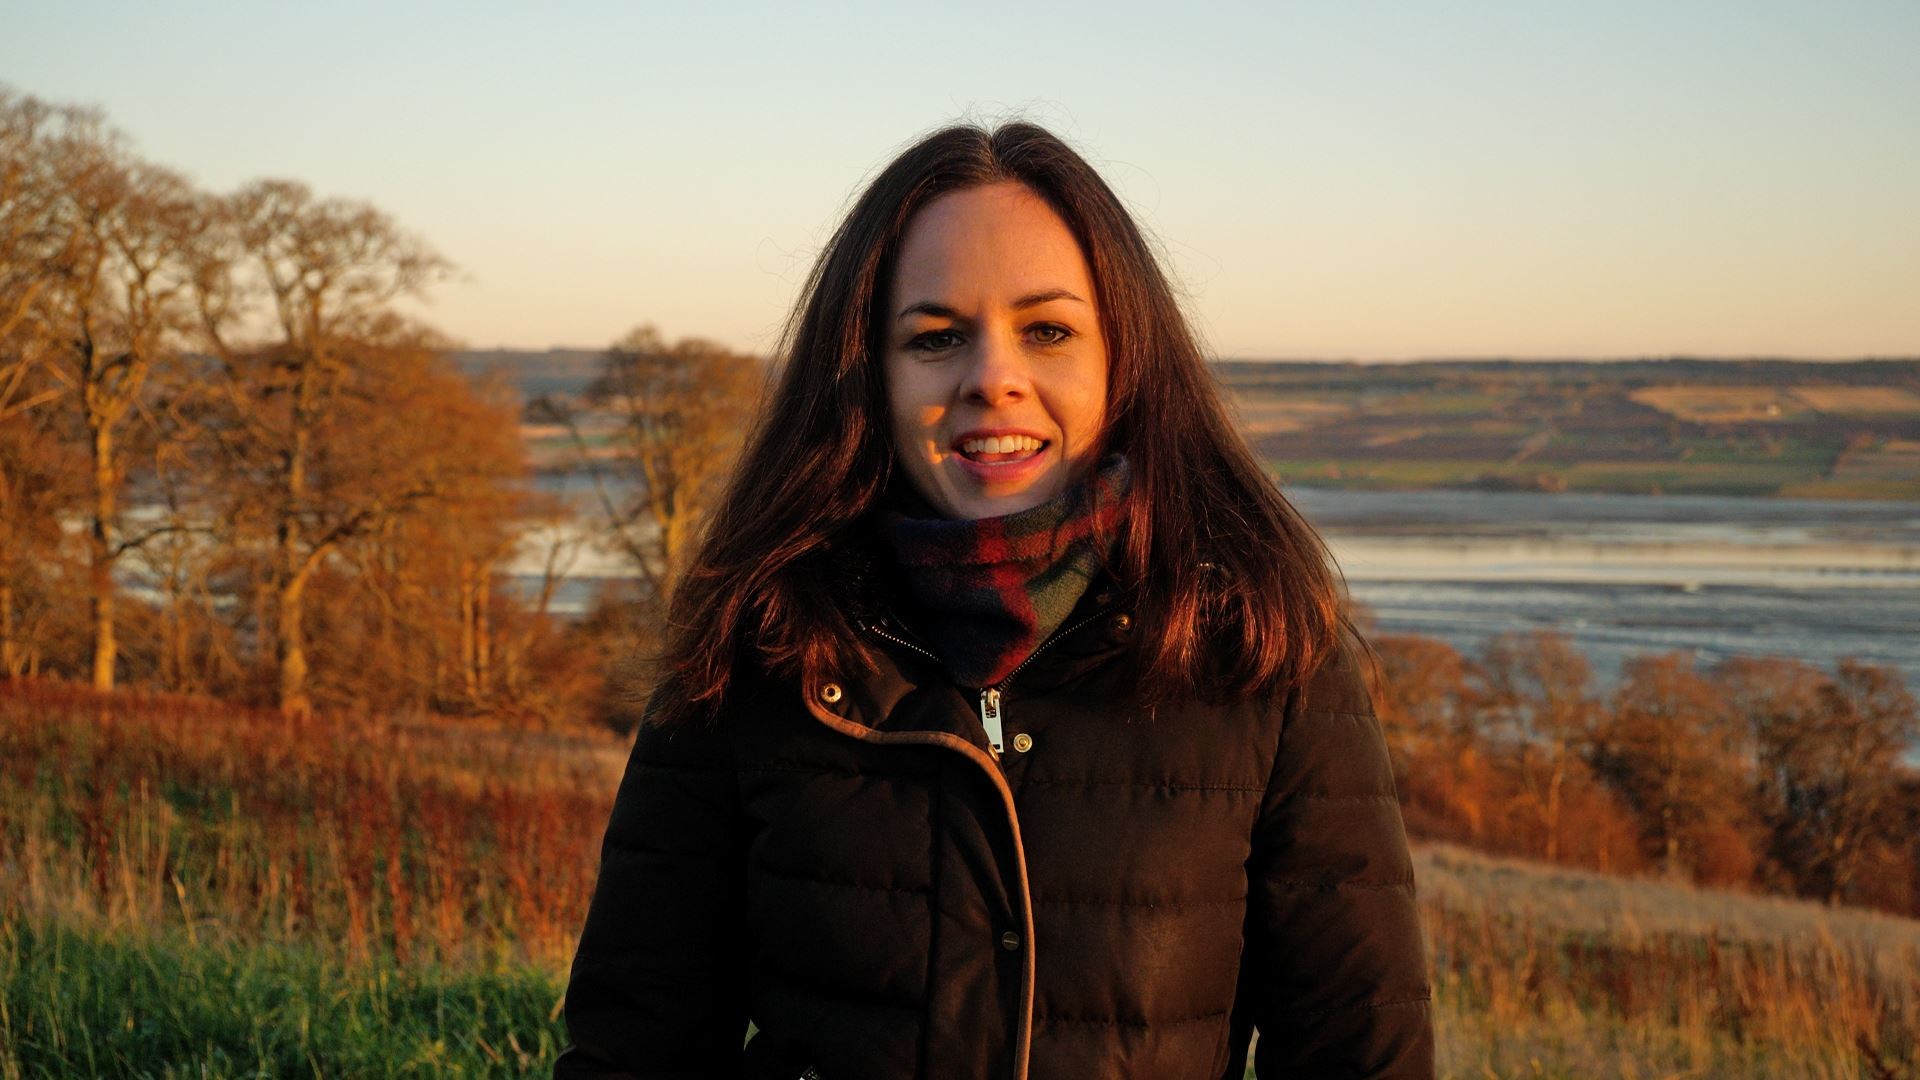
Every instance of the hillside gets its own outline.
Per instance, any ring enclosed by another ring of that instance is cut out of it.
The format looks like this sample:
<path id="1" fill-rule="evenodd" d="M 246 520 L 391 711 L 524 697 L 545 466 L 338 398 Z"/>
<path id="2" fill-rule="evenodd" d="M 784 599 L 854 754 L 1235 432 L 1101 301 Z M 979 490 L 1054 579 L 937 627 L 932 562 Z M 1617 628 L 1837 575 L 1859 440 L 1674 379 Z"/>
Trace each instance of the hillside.
<path id="1" fill-rule="evenodd" d="M 460 725 L 324 715 L 296 723 L 187 696 L 119 694 L 109 698 L 43 679 L 0 683 L 0 920 L 0 1076 L 130 1072 L 232 1076 L 401 1070 L 487 1076 L 546 1071 L 565 1036 L 557 1009 L 624 751 L 617 736 L 489 730 L 464 738 Z M 1442 1076 L 1853 1077 L 1920 1065 L 1920 924 L 1870 913 L 1590 873 L 1416 843 L 1416 873 L 1430 955 Z"/>
<path id="2" fill-rule="evenodd" d="M 1291 484 L 1386 489 L 1455 488 L 1908 499 L 1920 498 L 1920 360 L 1837 362 L 1675 360 L 1600 363 L 1456 361 L 1372 365 L 1227 362 L 1218 369 L 1237 406 L 1243 430 L 1276 474 Z"/>

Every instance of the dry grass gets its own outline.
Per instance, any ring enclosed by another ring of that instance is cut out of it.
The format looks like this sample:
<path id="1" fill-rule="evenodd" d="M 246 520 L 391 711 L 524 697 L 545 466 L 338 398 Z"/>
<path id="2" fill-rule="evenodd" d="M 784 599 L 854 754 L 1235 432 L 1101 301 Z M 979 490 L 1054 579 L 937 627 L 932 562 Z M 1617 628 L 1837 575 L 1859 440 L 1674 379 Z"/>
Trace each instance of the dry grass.
<path id="1" fill-rule="evenodd" d="M 139 941 L 187 941 L 180 965 L 255 964 L 231 950 L 297 948 L 339 958 L 326 994 L 354 996 L 353 972 L 529 966 L 553 980 L 520 992 L 514 1029 L 489 1038 L 542 1047 L 531 1067 L 538 1072 L 554 1044 L 545 987 L 557 988 L 585 909 L 624 746 L 616 740 L 390 723 L 372 718 L 325 716 L 297 723 L 194 699 L 123 693 L 107 699 L 50 681 L 0 682 L 0 927 L 17 943 L 13 967 L 55 980 L 66 961 L 33 953 L 56 926 L 96 927 L 115 936 L 101 971 L 143 953 Z M 1432 952 L 1442 1076 L 1920 1077 L 1920 924 L 1872 913 L 1556 868 L 1435 843 L 1415 846 L 1423 918 Z M 395 1040 L 370 1039 L 371 1048 L 428 1041 L 435 1019 L 394 1008 Z M 221 996 L 208 991 L 185 1013 L 221 1025 Z M 214 1045 L 214 1033 L 178 1032 L 180 1046 Z M 19 1024 L 33 1002 L 0 1000 Z M 42 981 L 13 979 L 31 997 Z"/>
<path id="2" fill-rule="evenodd" d="M 1415 850 L 1421 897 L 1432 905 L 1451 911 L 1483 911 L 1496 896 L 1504 914 L 1562 934 L 1606 935 L 1623 941 L 1651 937 L 1691 936 L 1729 941 L 1767 941 L 1809 948 L 1829 943 L 1875 959 L 1881 976 L 1894 983 L 1907 980 L 1920 990 L 1920 921 L 1862 908 L 1835 907 L 1793 898 L 1706 887 L 1648 877 L 1630 877 L 1483 853 L 1453 843 L 1420 843 Z"/>
<path id="3" fill-rule="evenodd" d="M 1446 1075 L 1828 1077 L 1915 1076 L 1920 1070 L 1920 923 L 1873 913 L 1647 880 L 1633 880 L 1485 855 L 1440 843 L 1416 848 L 1416 872 L 1433 962 Z"/>
<path id="4" fill-rule="evenodd" d="M 557 970 L 569 958 L 594 874 L 621 751 L 617 745 L 570 745 L 558 735 L 498 731 L 469 738 L 459 731 L 333 714 L 300 721 L 190 698 L 124 693 L 104 700 L 85 690 L 45 680 L 0 682 L 0 920 L 60 916 L 118 929 L 174 926 L 236 942 L 272 940 L 327 944 L 351 960 L 465 962 L 508 958 Z"/>
<path id="5" fill-rule="evenodd" d="M 1266 435 L 1304 430 L 1345 418 L 1353 412 L 1353 406 L 1348 402 L 1275 394 L 1265 390 L 1243 391 L 1232 392 L 1232 407 L 1243 434 L 1250 438 Z"/>
<path id="6" fill-rule="evenodd" d="M 1792 395 L 1813 409 L 1828 413 L 1853 414 L 1920 414 L 1920 395 L 1901 387 L 1881 386 L 1825 386 L 1801 385 L 1792 388 Z"/>
<path id="7" fill-rule="evenodd" d="M 1746 422 L 1780 420 L 1805 409 L 1782 388 L 1766 386 L 1711 386 L 1673 385 L 1644 387 L 1633 390 L 1628 395 L 1631 400 L 1660 410 L 1681 419 L 1696 422 Z"/>

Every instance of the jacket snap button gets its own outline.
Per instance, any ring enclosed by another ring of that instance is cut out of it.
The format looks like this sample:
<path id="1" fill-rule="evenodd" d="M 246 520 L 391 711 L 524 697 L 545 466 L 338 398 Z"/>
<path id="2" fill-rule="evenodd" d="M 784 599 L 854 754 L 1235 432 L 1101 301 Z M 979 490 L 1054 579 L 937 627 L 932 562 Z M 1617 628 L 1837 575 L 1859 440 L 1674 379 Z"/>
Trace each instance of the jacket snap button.
<path id="1" fill-rule="evenodd" d="M 1111 627 L 1115 633 L 1125 633 L 1130 629 L 1132 622 L 1130 615 L 1123 612 L 1114 615 L 1111 620 Z"/>
<path id="2" fill-rule="evenodd" d="M 1013 748 L 1018 752 L 1024 753 L 1030 751 L 1033 745 L 1033 738 L 1028 734 L 1023 732 L 1015 735 L 1012 740 Z"/>
<path id="3" fill-rule="evenodd" d="M 1008 930 L 1001 935 L 1000 942 L 1003 949 L 1010 951 L 1017 951 L 1021 944 L 1021 937 L 1016 931 Z"/>
<path id="4" fill-rule="evenodd" d="M 843 695 L 842 689 L 838 683 L 829 682 L 823 685 L 820 690 L 820 695 L 823 700 L 830 704 L 838 702 Z"/>

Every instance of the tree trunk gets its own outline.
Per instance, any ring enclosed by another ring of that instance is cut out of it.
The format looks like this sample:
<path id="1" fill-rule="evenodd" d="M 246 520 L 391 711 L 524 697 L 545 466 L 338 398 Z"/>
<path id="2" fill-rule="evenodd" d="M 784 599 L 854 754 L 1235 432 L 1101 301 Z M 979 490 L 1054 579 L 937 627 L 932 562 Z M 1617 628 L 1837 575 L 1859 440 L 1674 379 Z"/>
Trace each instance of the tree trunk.
<path id="1" fill-rule="evenodd" d="M 1662 806 L 1660 813 L 1661 825 L 1663 836 L 1663 850 L 1662 861 L 1664 874 L 1671 879 L 1677 874 L 1679 865 L 1678 840 L 1674 823 L 1674 813 L 1671 798 L 1666 805 Z"/>
<path id="2" fill-rule="evenodd" d="M 1563 748 L 1558 750 L 1549 782 L 1546 815 L 1547 836 L 1544 855 L 1547 862 L 1554 862 L 1558 860 L 1559 844 L 1558 833 L 1561 809 L 1561 795 L 1566 772 L 1566 752 Z"/>
<path id="3" fill-rule="evenodd" d="M 169 575 L 165 609 L 162 613 L 159 679 L 162 686 L 175 691 L 181 691 L 184 649 L 181 644 L 184 600 L 173 576 Z"/>
<path id="4" fill-rule="evenodd" d="M 460 633 L 459 639 L 460 663 L 463 693 L 468 703 L 476 703 L 479 698 L 479 679 L 476 638 L 477 617 L 475 607 L 474 570 L 472 559 L 462 559 L 458 569 Z"/>
<path id="5" fill-rule="evenodd" d="M 115 632 L 114 554 L 109 529 L 114 514 L 116 494 L 114 479 L 112 432 L 99 418 L 89 417 L 93 421 L 90 441 L 94 506 L 89 532 L 90 563 L 89 568 L 91 620 L 94 632 L 92 683 L 96 690 L 110 691 L 114 688 L 117 647 Z"/>
<path id="6" fill-rule="evenodd" d="M 9 678 L 20 675 L 19 651 L 15 635 L 14 589 L 10 581 L 0 582 L 0 672 Z"/>
<path id="7" fill-rule="evenodd" d="M 285 459 L 285 499 L 277 529 L 279 568 L 278 613 L 276 633 L 276 659 L 279 709 L 285 717 L 310 716 L 311 703 L 307 690 L 308 667 L 304 645 L 304 589 L 311 569 L 318 561 L 318 551 L 302 557 L 300 515 L 305 505 L 305 464 L 310 441 L 311 407 L 315 389 L 315 360 L 310 357 L 301 366 L 291 416 L 290 442 Z"/>
<path id="8" fill-rule="evenodd" d="M 483 697 L 492 698 L 494 690 L 490 611 L 492 566 L 491 561 L 479 565 L 475 587 L 477 595 L 475 640 L 476 644 L 475 664 L 477 672 L 477 682 Z"/>
<path id="9" fill-rule="evenodd" d="M 278 701 L 280 712 L 287 717 L 304 717 L 311 714 L 312 708 L 307 689 L 308 664 L 305 655 L 303 626 L 304 592 L 307 575 L 302 569 L 288 574 L 279 591 L 276 643 L 276 662 L 279 676 Z"/>
<path id="10" fill-rule="evenodd" d="M 169 548 L 164 580 L 166 599 L 161 615 L 161 640 L 159 654 L 161 684 L 172 691 L 185 690 L 186 649 L 184 644 L 187 600 L 187 589 L 182 570 L 183 557 L 179 544 Z"/>

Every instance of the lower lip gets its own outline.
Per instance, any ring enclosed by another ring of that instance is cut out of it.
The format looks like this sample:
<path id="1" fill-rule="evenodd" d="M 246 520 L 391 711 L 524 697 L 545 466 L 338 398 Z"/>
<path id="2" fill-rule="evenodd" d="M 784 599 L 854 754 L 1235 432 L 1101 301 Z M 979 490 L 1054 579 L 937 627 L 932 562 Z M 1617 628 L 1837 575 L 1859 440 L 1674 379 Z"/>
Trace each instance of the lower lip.
<path id="1" fill-rule="evenodd" d="M 1031 479 L 1043 470 L 1048 456 L 1053 450 L 1054 443 L 1049 442 L 1031 456 L 1020 460 L 1004 462 L 981 462 L 972 460 L 955 450 L 951 456 L 969 476 L 983 485 L 993 485 L 1022 482 Z"/>

